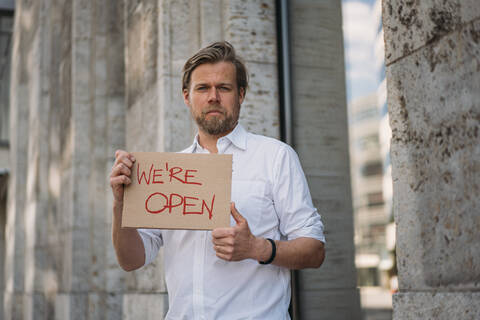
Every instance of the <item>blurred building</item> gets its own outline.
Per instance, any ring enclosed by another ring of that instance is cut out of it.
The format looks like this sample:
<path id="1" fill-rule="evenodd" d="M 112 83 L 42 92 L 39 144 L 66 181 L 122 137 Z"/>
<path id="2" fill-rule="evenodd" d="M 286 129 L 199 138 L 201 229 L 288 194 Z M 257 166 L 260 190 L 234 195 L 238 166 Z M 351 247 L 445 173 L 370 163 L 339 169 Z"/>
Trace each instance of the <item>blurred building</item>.
<path id="1" fill-rule="evenodd" d="M 355 260 L 357 269 L 358 282 L 359 286 L 387 286 L 381 272 L 381 263 L 386 255 L 385 238 L 388 218 L 385 214 L 383 191 L 383 167 L 379 137 L 380 118 L 378 111 L 376 93 L 354 100 L 349 106 L 349 124 L 351 164 L 353 202 L 355 222 L 355 238 L 356 256 Z"/>
<path id="2" fill-rule="evenodd" d="M 382 193 L 383 191 L 384 209 L 385 215 L 388 223 L 385 232 L 385 242 L 387 253 L 383 255 L 379 268 L 387 274 L 388 282 L 388 287 L 393 290 L 396 290 L 398 286 L 397 281 L 397 276 L 395 250 L 395 226 L 392 207 L 393 196 L 392 183 L 392 171 L 390 151 L 390 142 L 392 134 L 389 121 L 387 100 L 385 54 L 385 47 L 382 16 L 382 0 L 377 0 L 374 5 L 373 10 L 373 17 L 375 21 L 376 31 L 374 47 L 374 52 L 376 72 L 378 76 L 377 105 L 379 112 L 379 134 L 380 154 L 383 166 Z"/>
<path id="3" fill-rule="evenodd" d="M 385 51 L 381 10 L 381 0 L 377 0 L 373 8 L 373 17 L 375 20 L 375 25 L 377 26 L 374 46 L 375 68 L 376 66 L 375 72 L 378 76 L 377 102 L 379 119 L 379 138 L 381 158 L 383 163 L 383 193 L 385 204 L 385 213 L 390 219 L 392 216 L 392 188 L 391 173 L 390 150 L 391 129 L 389 123 L 386 90 L 385 57 Z"/>
<path id="4" fill-rule="evenodd" d="M 395 227 L 393 222 L 392 205 L 392 187 L 390 153 L 390 147 L 391 131 L 389 123 L 386 90 L 383 30 L 381 15 L 381 0 L 377 0 L 373 7 L 372 14 L 376 26 L 374 47 L 375 69 L 371 71 L 377 73 L 378 87 L 376 92 L 368 96 L 353 100 L 349 107 L 350 141 L 353 201 L 355 216 L 355 230 L 356 262 L 359 285 L 367 285 L 380 286 L 391 289 L 395 289 Z"/>

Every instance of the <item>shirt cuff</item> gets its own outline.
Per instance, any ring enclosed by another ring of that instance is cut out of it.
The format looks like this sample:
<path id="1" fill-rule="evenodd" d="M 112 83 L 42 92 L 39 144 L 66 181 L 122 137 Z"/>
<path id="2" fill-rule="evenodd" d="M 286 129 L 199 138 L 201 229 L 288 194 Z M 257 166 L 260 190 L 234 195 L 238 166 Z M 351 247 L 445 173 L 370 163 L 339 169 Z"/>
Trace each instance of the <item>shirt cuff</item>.
<path id="1" fill-rule="evenodd" d="M 163 239 L 162 241 L 161 235 L 157 235 L 153 230 L 147 229 L 137 229 L 138 232 L 143 242 L 145 253 L 145 262 L 144 266 L 146 266 L 155 260 L 158 253 L 159 249 L 163 244 Z"/>
<path id="2" fill-rule="evenodd" d="M 316 239 L 324 243 L 325 244 L 326 242 L 323 230 L 324 230 L 324 227 L 320 217 L 317 213 L 317 216 L 313 216 L 308 219 L 304 225 L 289 233 L 288 236 L 288 240 L 293 240 L 302 237 L 306 237 Z"/>

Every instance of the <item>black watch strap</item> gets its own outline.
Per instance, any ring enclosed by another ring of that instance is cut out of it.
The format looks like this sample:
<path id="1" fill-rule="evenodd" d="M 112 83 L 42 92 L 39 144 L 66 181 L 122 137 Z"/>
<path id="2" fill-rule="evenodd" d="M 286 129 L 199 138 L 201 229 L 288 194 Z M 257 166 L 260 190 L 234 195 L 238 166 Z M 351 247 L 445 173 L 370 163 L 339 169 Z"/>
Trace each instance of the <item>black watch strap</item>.
<path id="1" fill-rule="evenodd" d="M 276 255 L 276 245 L 274 241 L 275 240 L 269 239 L 271 238 L 266 238 L 266 240 L 267 240 L 271 243 L 272 247 L 272 252 L 270 258 L 266 261 L 259 261 L 259 263 L 264 265 L 272 263 Z"/>

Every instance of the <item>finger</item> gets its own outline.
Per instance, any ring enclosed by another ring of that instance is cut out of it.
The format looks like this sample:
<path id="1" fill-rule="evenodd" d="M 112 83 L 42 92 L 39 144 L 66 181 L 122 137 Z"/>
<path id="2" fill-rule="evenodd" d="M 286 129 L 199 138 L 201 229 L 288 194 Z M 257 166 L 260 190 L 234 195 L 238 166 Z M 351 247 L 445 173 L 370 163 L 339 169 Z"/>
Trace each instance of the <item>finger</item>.
<path id="1" fill-rule="evenodd" d="M 221 253 L 219 253 L 217 251 L 216 256 L 219 258 L 226 261 L 232 261 L 233 259 L 234 258 L 230 255 Z"/>
<path id="2" fill-rule="evenodd" d="M 115 152 L 115 158 L 117 158 L 121 155 L 127 153 L 125 150 L 117 149 Z"/>
<path id="3" fill-rule="evenodd" d="M 116 155 L 116 159 L 114 163 L 114 166 L 120 163 L 124 163 L 128 168 L 132 167 L 134 160 L 135 162 L 135 157 L 131 154 L 127 152 L 120 150 L 119 152 L 117 149 Z"/>
<path id="4" fill-rule="evenodd" d="M 233 253 L 233 247 L 231 246 L 214 246 L 214 251 L 215 249 L 216 253 L 227 255 L 232 255 Z"/>
<path id="5" fill-rule="evenodd" d="M 128 177 L 124 175 L 119 175 L 121 176 L 113 177 L 110 179 L 110 183 L 113 188 L 114 187 L 120 185 L 128 185 L 131 183 L 131 179 Z"/>
<path id="6" fill-rule="evenodd" d="M 133 154 L 134 153 L 130 153 L 124 150 L 119 149 L 115 151 L 115 158 L 125 157 L 129 158 L 132 162 L 135 162 L 136 160 Z"/>
<path id="7" fill-rule="evenodd" d="M 212 231 L 212 237 L 214 238 L 221 239 L 219 238 L 230 237 L 235 236 L 235 232 L 234 228 L 230 227 L 228 228 L 217 228 L 213 230 Z"/>
<path id="8" fill-rule="evenodd" d="M 234 238 L 230 237 L 225 237 L 223 238 L 213 238 L 212 241 L 213 245 L 216 246 L 233 246 L 235 242 Z"/>
<path id="9" fill-rule="evenodd" d="M 121 163 L 123 163 L 129 166 L 130 168 L 132 164 L 133 164 L 129 157 L 125 155 L 122 155 L 117 158 L 116 159 L 113 166 L 115 166 Z"/>
<path id="10" fill-rule="evenodd" d="M 243 222 L 247 221 L 246 220 L 237 210 L 234 202 L 231 202 L 231 213 L 234 219 L 237 223 Z"/>
<path id="11" fill-rule="evenodd" d="M 122 174 L 127 176 L 130 177 L 131 173 L 131 171 L 125 164 L 121 163 L 112 168 L 111 178 L 112 177 L 122 175 Z"/>
<path id="12" fill-rule="evenodd" d="M 125 156 L 121 156 L 121 157 L 117 159 L 114 165 L 117 165 L 121 163 L 125 164 L 128 168 L 131 168 L 133 166 L 133 162 L 131 161 L 129 157 Z"/>

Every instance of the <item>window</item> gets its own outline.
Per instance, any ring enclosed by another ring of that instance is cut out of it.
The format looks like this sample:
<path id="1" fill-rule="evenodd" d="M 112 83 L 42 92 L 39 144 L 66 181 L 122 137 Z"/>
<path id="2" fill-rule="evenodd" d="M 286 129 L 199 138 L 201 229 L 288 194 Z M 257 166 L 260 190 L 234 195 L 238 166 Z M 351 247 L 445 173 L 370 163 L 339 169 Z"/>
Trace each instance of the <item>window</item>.
<path id="1" fill-rule="evenodd" d="M 378 175 L 382 174 L 383 165 L 382 164 L 380 161 L 376 161 L 374 162 L 369 162 L 362 166 L 361 170 L 361 174 L 365 177 L 369 177 L 371 176 Z"/>
<path id="2" fill-rule="evenodd" d="M 381 191 L 380 192 L 372 193 L 367 194 L 367 204 L 370 208 L 371 207 L 382 205 L 384 204 L 383 195 Z"/>
<path id="3" fill-rule="evenodd" d="M 378 148 L 379 146 L 379 139 L 378 134 L 371 134 L 373 135 L 364 136 L 356 140 L 356 146 L 358 150 L 363 151 L 361 150 L 366 150 L 373 147 Z"/>
<path id="4" fill-rule="evenodd" d="M 354 114 L 353 115 L 352 123 L 356 123 L 361 122 L 365 120 L 378 119 L 379 115 L 377 106 L 375 105 L 374 104 L 372 108 L 365 109 L 358 112 Z"/>

